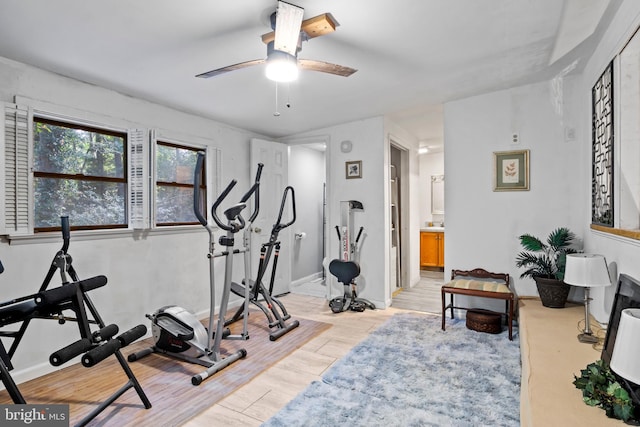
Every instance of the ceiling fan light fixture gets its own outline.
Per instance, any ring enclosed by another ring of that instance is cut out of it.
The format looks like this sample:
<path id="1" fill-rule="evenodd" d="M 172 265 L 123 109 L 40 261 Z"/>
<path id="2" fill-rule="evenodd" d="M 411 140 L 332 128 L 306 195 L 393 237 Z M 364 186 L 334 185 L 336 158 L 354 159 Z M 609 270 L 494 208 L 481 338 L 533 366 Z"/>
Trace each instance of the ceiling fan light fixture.
<path id="1" fill-rule="evenodd" d="M 273 81 L 280 82 L 290 82 L 296 80 L 299 72 L 296 58 L 292 55 L 280 51 L 274 50 L 269 56 L 266 62 L 267 62 L 265 73 L 267 78 Z"/>

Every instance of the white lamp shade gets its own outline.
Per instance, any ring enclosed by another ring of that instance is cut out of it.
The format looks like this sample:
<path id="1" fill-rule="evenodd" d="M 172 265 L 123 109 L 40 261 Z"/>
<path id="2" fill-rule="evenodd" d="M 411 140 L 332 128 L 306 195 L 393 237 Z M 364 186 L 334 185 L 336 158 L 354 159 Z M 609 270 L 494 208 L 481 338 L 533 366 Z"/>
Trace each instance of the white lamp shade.
<path id="1" fill-rule="evenodd" d="M 591 254 L 568 254 L 566 257 L 566 262 L 564 282 L 568 284 L 583 287 L 592 287 L 609 286 L 611 282 L 605 258 L 601 255 Z"/>
<path id="2" fill-rule="evenodd" d="M 639 361 L 640 351 L 640 309 L 634 308 L 622 310 L 610 365 L 611 369 L 618 375 L 635 384 L 640 384 L 640 365 Z"/>

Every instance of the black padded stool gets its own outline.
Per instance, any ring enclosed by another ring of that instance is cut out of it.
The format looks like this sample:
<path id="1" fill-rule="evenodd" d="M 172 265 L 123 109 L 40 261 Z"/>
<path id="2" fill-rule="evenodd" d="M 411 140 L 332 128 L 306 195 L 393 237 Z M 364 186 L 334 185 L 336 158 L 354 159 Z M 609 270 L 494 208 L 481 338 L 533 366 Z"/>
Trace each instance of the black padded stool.
<path id="1" fill-rule="evenodd" d="M 329 271 L 337 278 L 338 282 L 342 283 L 344 288 L 344 295 L 341 297 L 333 298 L 329 303 L 330 308 L 335 314 L 349 309 L 353 311 L 362 312 L 366 308 L 375 309 L 375 305 L 368 300 L 358 297 L 354 281 L 360 274 L 360 267 L 356 262 L 350 261 L 345 261 L 334 259 L 329 263 Z"/>

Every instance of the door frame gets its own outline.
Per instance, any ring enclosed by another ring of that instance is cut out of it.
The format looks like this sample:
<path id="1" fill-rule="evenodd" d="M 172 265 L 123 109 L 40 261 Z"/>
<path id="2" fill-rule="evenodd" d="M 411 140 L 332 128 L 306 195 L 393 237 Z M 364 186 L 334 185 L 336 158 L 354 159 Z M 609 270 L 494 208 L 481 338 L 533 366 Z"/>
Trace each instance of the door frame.
<path id="1" fill-rule="evenodd" d="M 388 168 L 391 163 L 390 159 L 391 147 L 400 150 L 400 182 L 405 183 L 399 187 L 400 205 L 399 203 L 400 222 L 401 226 L 400 231 L 400 251 L 401 255 L 400 259 L 401 271 L 400 279 L 402 288 L 407 289 L 411 287 L 409 270 L 411 266 L 410 259 L 411 255 L 410 250 L 410 211 L 411 207 L 410 200 L 410 191 L 409 156 L 411 147 L 403 143 L 401 139 L 389 133 L 386 141 L 389 163 L 386 167 Z M 388 177 L 388 182 L 385 188 L 390 192 L 390 177 Z M 391 292 L 387 297 L 391 297 L 391 293 L 395 290 L 389 287 L 388 291 Z M 391 219 L 390 214 L 388 228 L 390 229 L 391 225 L 390 223 Z M 390 193 L 388 199 L 390 200 Z"/>

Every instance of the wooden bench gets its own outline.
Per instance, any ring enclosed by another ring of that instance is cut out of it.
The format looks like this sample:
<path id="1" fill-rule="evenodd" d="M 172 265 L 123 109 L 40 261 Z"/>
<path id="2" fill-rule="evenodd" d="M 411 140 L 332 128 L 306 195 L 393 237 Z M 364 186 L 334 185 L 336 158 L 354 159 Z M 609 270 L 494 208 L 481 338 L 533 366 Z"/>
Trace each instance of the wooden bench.
<path id="1" fill-rule="evenodd" d="M 442 330 L 445 330 L 446 324 L 446 310 L 449 308 L 452 320 L 454 317 L 454 309 L 460 309 L 469 310 L 469 307 L 456 306 L 454 303 L 454 294 L 503 300 L 505 301 L 505 311 L 504 313 L 508 328 L 509 340 L 513 339 L 512 331 L 514 311 L 515 295 L 509 287 L 510 280 L 509 274 L 503 273 L 492 273 L 480 268 L 470 270 L 452 270 L 451 275 L 451 281 L 441 287 L 442 306 Z M 446 304 L 446 294 L 450 294 L 450 299 L 449 304 Z"/>

